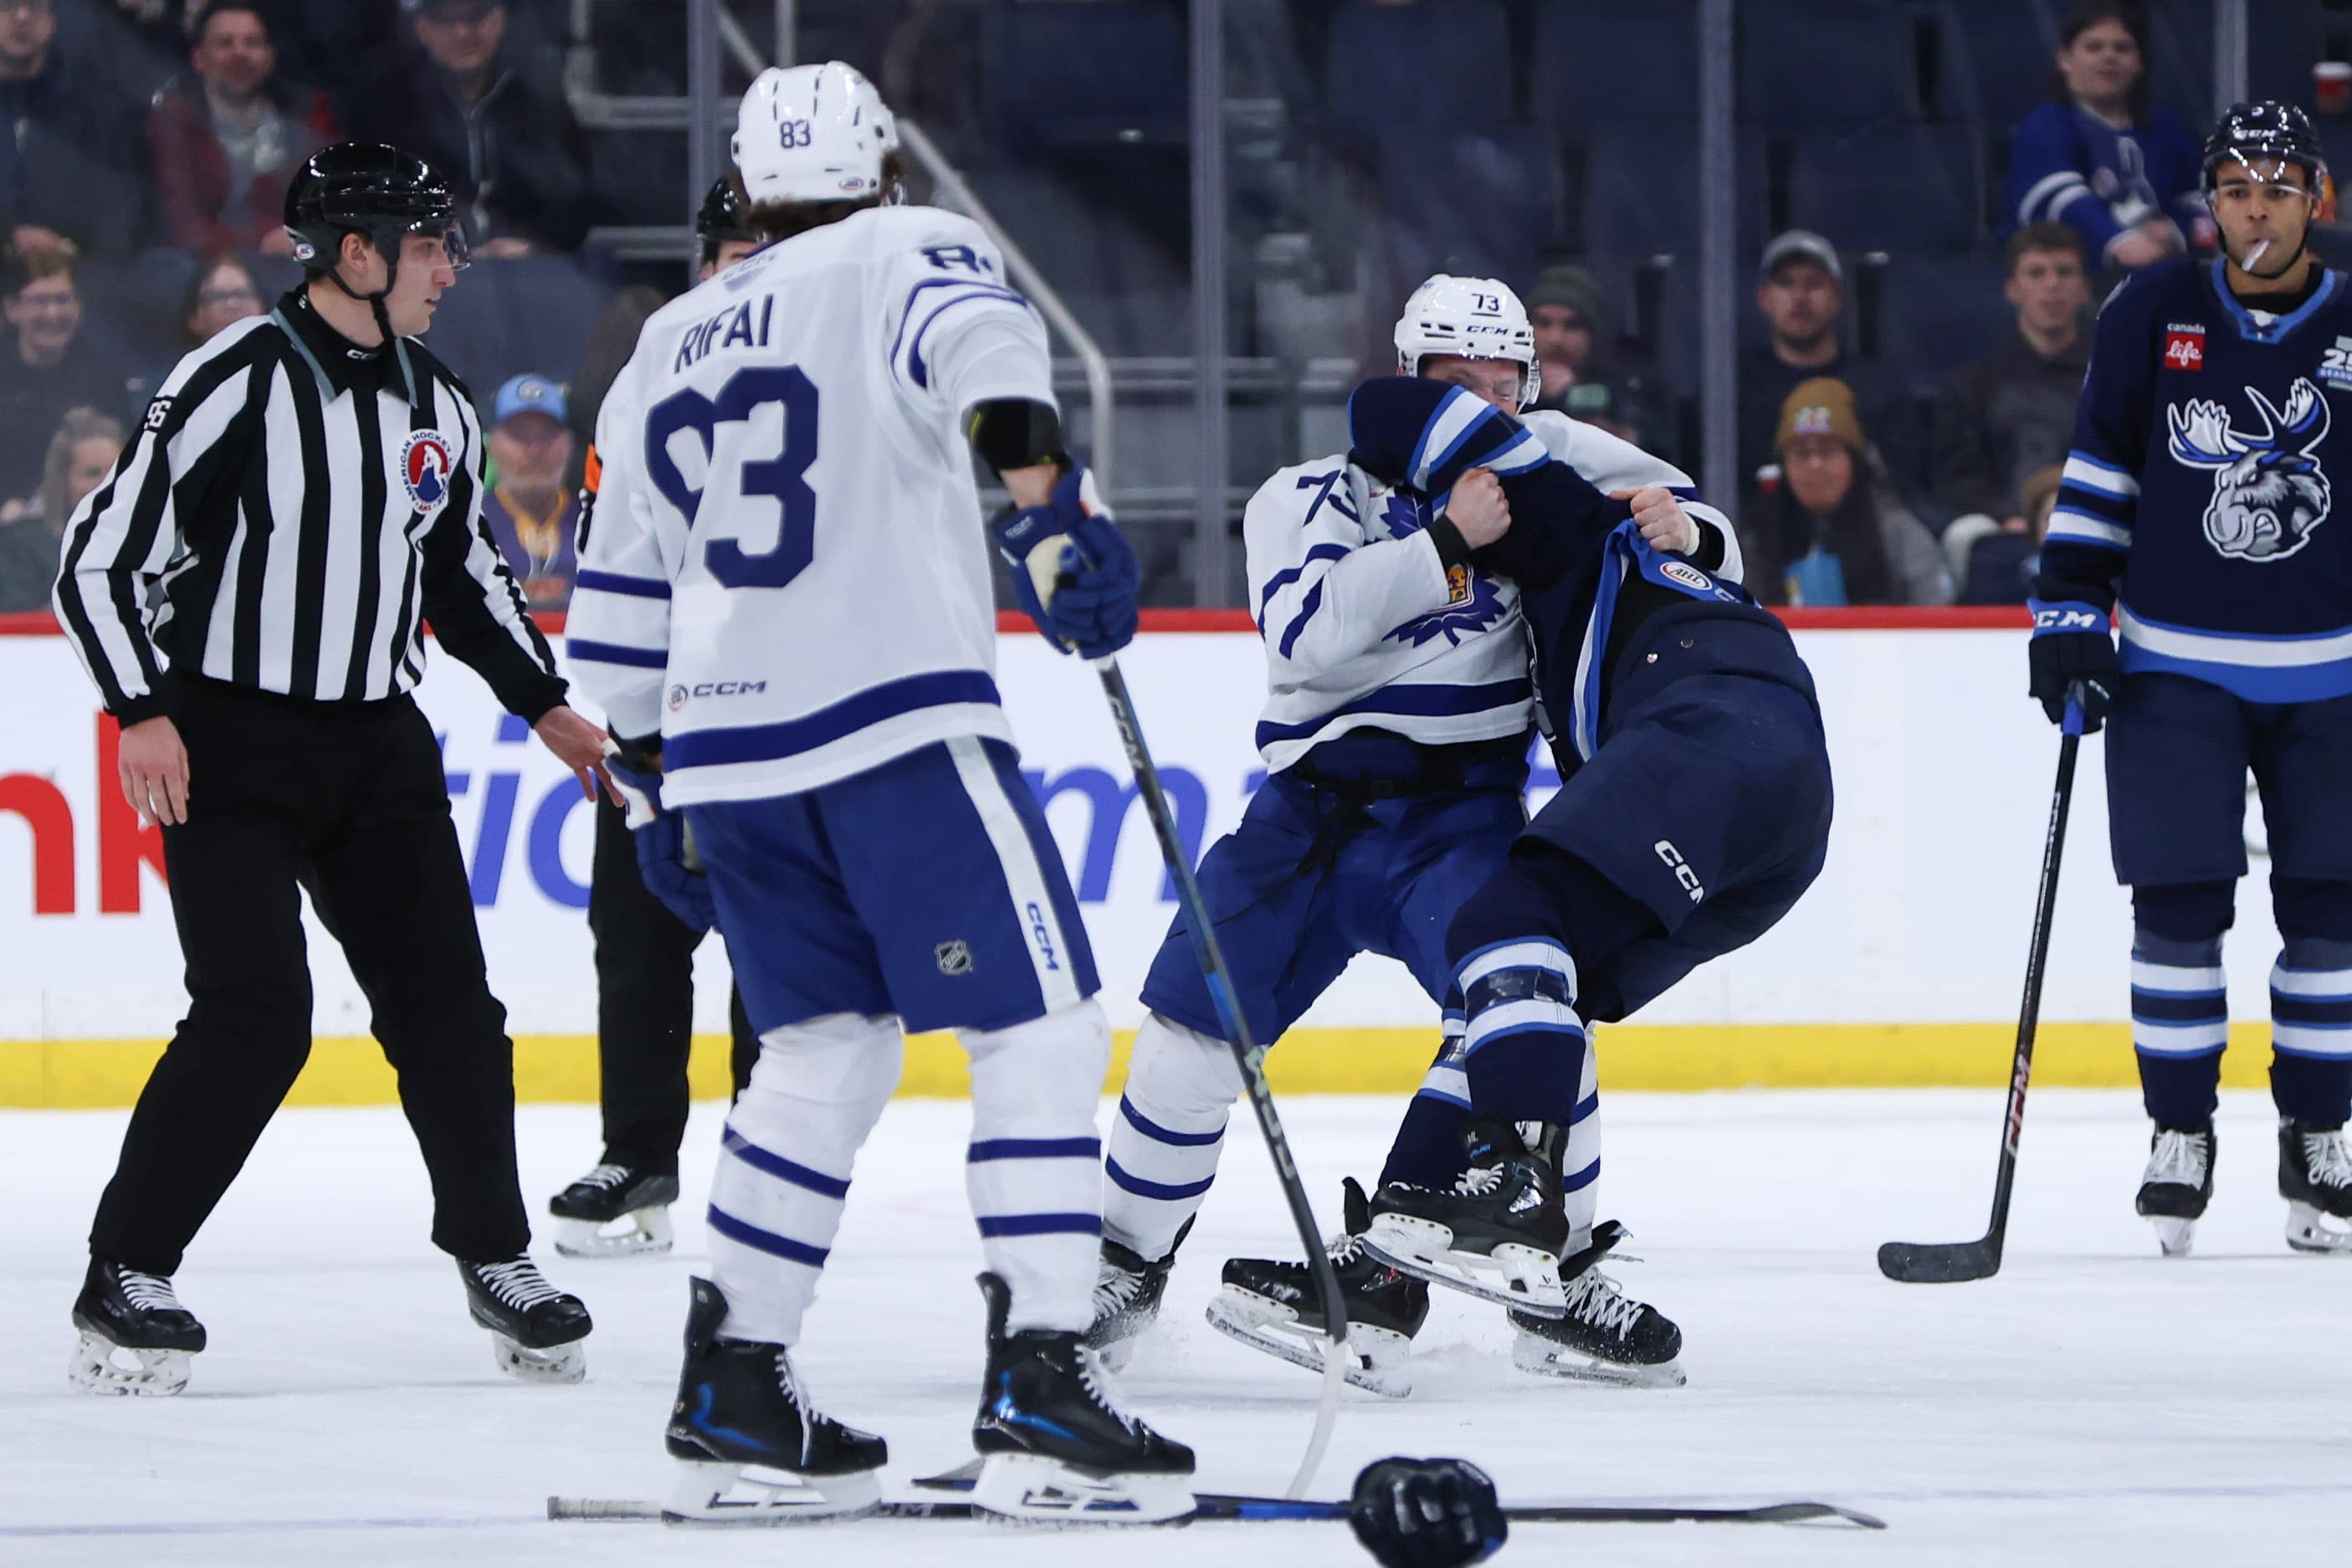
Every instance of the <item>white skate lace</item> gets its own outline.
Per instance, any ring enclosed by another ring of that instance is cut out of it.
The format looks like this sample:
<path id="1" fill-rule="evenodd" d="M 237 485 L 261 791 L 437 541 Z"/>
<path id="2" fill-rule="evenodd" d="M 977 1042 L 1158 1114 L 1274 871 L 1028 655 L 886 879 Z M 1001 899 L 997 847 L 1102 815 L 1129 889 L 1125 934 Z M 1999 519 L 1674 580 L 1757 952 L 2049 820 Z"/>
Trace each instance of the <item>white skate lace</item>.
<path id="1" fill-rule="evenodd" d="M 779 1346 L 773 1358 L 779 1389 L 796 1410 L 800 1411 L 806 1423 L 812 1426 L 825 1419 L 814 1407 L 784 1348 Z"/>
<path id="2" fill-rule="evenodd" d="M 478 1266 L 475 1271 L 483 1285 L 504 1304 L 520 1312 L 540 1304 L 562 1298 L 563 1293 L 547 1281 L 529 1258 Z"/>
<path id="3" fill-rule="evenodd" d="M 1119 1391 L 1112 1375 L 1091 1347 L 1079 1345 L 1076 1353 L 1076 1363 L 1081 1384 L 1087 1395 L 1099 1408 L 1118 1421 L 1123 1429 L 1131 1433 L 1137 1429 L 1137 1418 L 1120 1408 Z"/>
<path id="4" fill-rule="evenodd" d="M 1625 1296 L 1614 1281 L 1597 1268 L 1588 1270 L 1567 1287 L 1567 1309 L 1578 1320 L 1622 1341 L 1626 1338 L 1644 1310 L 1644 1305 Z"/>
<path id="5" fill-rule="evenodd" d="M 592 1186 L 604 1191 L 614 1190 L 625 1186 L 633 1179 L 634 1173 L 630 1167 L 619 1164 L 600 1163 L 572 1184 Z"/>
<path id="6" fill-rule="evenodd" d="M 1486 1196 L 1498 1190 L 1504 1180 L 1504 1167 L 1498 1166 L 1474 1166 L 1466 1169 L 1457 1180 L 1454 1189 L 1454 1195 L 1472 1197 Z"/>
<path id="7" fill-rule="evenodd" d="M 2200 1190 L 2205 1181 L 2210 1159 L 2210 1146 L 2204 1135 L 2195 1132 L 2160 1129 L 2144 1178 L 2144 1184 L 2173 1184 Z"/>
<path id="8" fill-rule="evenodd" d="M 2310 1179 L 2315 1185 L 2336 1187 L 2352 1187 L 2352 1152 L 2340 1130 L 2322 1132 L 2305 1131 L 2302 1135 L 2305 1164 Z"/>
<path id="9" fill-rule="evenodd" d="M 1129 1270 L 1108 1261 L 1101 1263 L 1093 1294 L 1093 1307 L 1097 1319 L 1123 1310 L 1134 1301 L 1141 1292 L 1145 1282 L 1145 1274 L 1139 1270 Z"/>
<path id="10" fill-rule="evenodd" d="M 168 1277 L 125 1269 L 118 1275 L 124 1300 L 130 1306 L 143 1310 L 182 1310 Z"/>

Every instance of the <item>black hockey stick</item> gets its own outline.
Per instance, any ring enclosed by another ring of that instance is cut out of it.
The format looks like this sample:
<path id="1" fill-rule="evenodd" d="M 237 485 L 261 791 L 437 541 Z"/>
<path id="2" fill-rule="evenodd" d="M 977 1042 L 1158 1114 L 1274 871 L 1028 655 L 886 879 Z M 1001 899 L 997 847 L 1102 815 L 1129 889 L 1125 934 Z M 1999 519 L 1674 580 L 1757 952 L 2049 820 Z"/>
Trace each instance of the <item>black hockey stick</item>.
<path id="1" fill-rule="evenodd" d="M 1533 1505 L 1505 1506 L 1504 1516 L 1513 1523 L 1664 1523 L 1835 1524 L 1876 1531 L 1887 1528 L 1884 1521 L 1867 1513 L 1827 1503 L 1799 1501 L 1748 1507 Z M 1168 1526 L 1201 1522 L 1328 1521 L 1347 1519 L 1350 1504 L 1340 1500 L 1295 1500 L 1223 1494 L 1196 1494 L 1194 1512 L 1164 1521 Z M 550 1497 L 546 1515 L 555 1522 L 654 1522 L 664 1517 L 661 1504 L 649 1500 Z M 856 1517 L 964 1520 L 982 1514 L 975 1504 L 961 1497 L 885 1500 L 869 1514 Z"/>
<path id="2" fill-rule="evenodd" d="M 1877 1252 L 1878 1268 L 1889 1279 L 1904 1282 L 1961 1282 L 1989 1278 L 1999 1270 L 2002 1258 L 2064 839 L 2083 726 L 2081 687 L 2078 682 L 2070 693 L 2063 719 L 2063 734 L 2044 850 L 1990 1218 L 1987 1234 L 1978 1240 L 1949 1244 L 1887 1242 Z"/>
<path id="3" fill-rule="evenodd" d="M 1132 700 L 1114 655 L 1094 661 L 1117 730 L 1165 863 L 1178 890 L 1180 905 L 1199 963 L 1302 1242 L 1327 1325 L 1325 1384 L 1309 1445 L 1288 1494 L 1299 1498 L 1311 1482 L 1328 1441 L 1348 1354 L 1346 1310 L 1342 1294 L 1297 1171 L 1265 1077 L 1264 1047 L 1255 1043 L 1141 729 Z"/>

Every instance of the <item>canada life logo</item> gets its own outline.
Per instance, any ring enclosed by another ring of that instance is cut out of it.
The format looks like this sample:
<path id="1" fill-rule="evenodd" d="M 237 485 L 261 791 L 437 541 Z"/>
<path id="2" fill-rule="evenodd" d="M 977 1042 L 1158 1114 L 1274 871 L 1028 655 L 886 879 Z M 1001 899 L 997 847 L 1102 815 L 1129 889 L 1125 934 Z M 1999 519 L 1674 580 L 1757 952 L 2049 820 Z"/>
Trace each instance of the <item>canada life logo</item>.
<path id="1" fill-rule="evenodd" d="M 2171 326 L 2167 329 L 2163 362 L 2168 368 L 2182 371 L 2201 371 L 2203 365 L 2205 333 L 2201 326 Z"/>
<path id="2" fill-rule="evenodd" d="M 427 429 L 412 432 L 402 449 L 400 467 L 402 479 L 414 506 L 420 514 L 436 514 L 446 502 L 455 465 L 448 439 L 436 430 Z"/>

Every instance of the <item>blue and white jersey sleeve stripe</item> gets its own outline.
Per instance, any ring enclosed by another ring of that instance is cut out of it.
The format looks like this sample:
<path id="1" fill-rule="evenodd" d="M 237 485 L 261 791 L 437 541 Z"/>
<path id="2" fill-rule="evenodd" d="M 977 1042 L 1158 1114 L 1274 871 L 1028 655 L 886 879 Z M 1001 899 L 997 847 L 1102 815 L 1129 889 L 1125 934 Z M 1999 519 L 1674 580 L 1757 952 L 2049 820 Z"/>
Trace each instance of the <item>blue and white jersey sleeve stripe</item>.
<path id="1" fill-rule="evenodd" d="M 1344 459 L 1281 471 L 1261 487 L 1245 509 L 1244 534 L 1253 606 L 1277 683 L 1289 674 L 1314 676 L 1368 650 L 1403 621 L 1444 607 L 1451 589 L 1433 542 L 1422 531 L 1400 538 L 1372 537 L 1364 526 L 1363 508 Z"/>
<path id="2" fill-rule="evenodd" d="M 579 568 L 566 623 L 566 652 L 570 676 L 604 712 L 607 726 L 614 734 L 638 740 L 658 734 L 662 727 L 661 692 L 668 662 L 673 567 L 664 555 L 646 488 L 643 446 L 644 416 L 635 385 L 636 360 L 633 355 L 599 412 L 596 449 L 601 469 L 597 493 L 578 552 Z"/>

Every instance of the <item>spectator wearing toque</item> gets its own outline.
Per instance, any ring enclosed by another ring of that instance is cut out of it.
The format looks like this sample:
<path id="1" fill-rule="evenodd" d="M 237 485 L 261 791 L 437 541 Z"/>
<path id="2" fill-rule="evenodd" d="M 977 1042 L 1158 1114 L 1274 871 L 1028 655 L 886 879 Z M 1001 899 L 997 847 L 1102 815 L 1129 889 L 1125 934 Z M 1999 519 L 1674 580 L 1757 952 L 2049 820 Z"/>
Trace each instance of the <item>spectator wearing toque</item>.
<path id="1" fill-rule="evenodd" d="M 135 170 L 134 136 L 124 127 L 125 112 L 117 87 L 98 64 L 59 45 L 57 0 L 0 0 L 0 213 L 10 226 L 4 238 L 20 252 L 75 247 L 87 254 L 126 256 L 133 249 L 142 204 Z"/>
<path id="2" fill-rule="evenodd" d="M 1824 237 L 1807 230 L 1789 230 L 1770 240 L 1762 253 L 1756 302 L 1769 329 L 1767 342 L 1743 351 L 1738 363 L 1738 458 L 1744 506 L 1758 499 L 1759 475 L 1772 463 L 1784 405 L 1797 385 L 1815 378 L 1834 377 L 1850 388 L 1862 423 L 1873 433 L 1883 465 L 1897 492 L 1907 496 L 1917 488 L 1920 464 L 1913 404 L 1905 388 L 1877 364 L 1848 354 L 1839 335 L 1845 302 L 1843 270 L 1835 248 Z"/>
<path id="3" fill-rule="evenodd" d="M 1820 607 L 1856 605 L 1940 605 L 1951 602 L 1954 586 L 1936 539 L 1894 494 L 1866 436 L 1851 388 L 1837 379 L 1823 376 L 1801 383 L 1784 401 L 1774 443 L 1781 462 L 1753 511 L 1741 519 L 1741 542 L 1748 560 L 1746 584 L 1763 603 Z"/>
<path id="4" fill-rule="evenodd" d="M 2011 143 L 2005 193 L 2007 218 L 2015 226 L 2063 221 L 2082 236 L 2094 266 L 2136 268 L 2184 253 L 2191 243 L 2210 247 L 2214 231 L 2201 196 L 2201 148 L 2178 115 L 2148 105 L 2143 38 L 2132 7 L 2119 0 L 2090 0 L 2074 7 L 2063 23 L 2053 99 L 2021 120 Z"/>
<path id="5" fill-rule="evenodd" d="M 2004 296 L 2016 311 L 2015 329 L 1992 353 L 1956 371 L 1945 384 L 1935 410 L 1930 486 L 1937 505 L 1954 529 L 2025 531 L 2027 514 L 2021 500 L 2025 478 L 2065 458 L 2091 352 L 2084 314 L 2091 298 L 2082 239 L 2063 224 L 2043 223 L 2021 228 L 2009 240 Z"/>
<path id="6" fill-rule="evenodd" d="M 59 570 L 63 526 L 82 500 L 106 479 L 121 454 L 126 433 L 121 422 L 86 406 L 68 410 L 48 446 L 40 487 L 29 500 L 0 503 L 0 614 L 46 610 Z"/>
<path id="7" fill-rule="evenodd" d="M 336 137 L 331 108 L 322 93 L 289 89 L 276 80 L 278 57 L 266 18 L 255 5 L 222 0 L 201 10 L 193 25 L 187 70 L 160 91 L 144 127 L 150 164 L 162 202 L 172 244 L 204 258 L 238 251 L 289 257 L 292 247 L 283 226 L 284 196 L 295 171 L 313 150 Z"/>
<path id="8" fill-rule="evenodd" d="M 2028 477 L 2020 488 L 2022 516 L 2015 528 L 1976 526 L 1963 529 L 1961 520 L 1947 531 L 1942 542 L 1955 580 L 1961 584 L 1958 603 L 1974 605 L 2022 605 L 2028 600 L 2031 583 L 2039 567 L 2039 555 L 2063 479 L 2063 463 L 2054 463 Z M 1978 525 L 1990 522 L 1979 517 Z"/>
<path id="9" fill-rule="evenodd" d="M 129 370 L 87 328 L 70 249 L 0 255 L 0 314 L 4 314 L 8 332 L 0 345 L 0 499 L 27 499 L 38 486 L 48 445 L 67 410 L 82 405 L 110 413 L 127 411 Z"/>
<path id="10" fill-rule="evenodd" d="M 507 45 L 508 7 L 497 0 L 402 0 L 413 20 L 416 51 L 401 51 L 350 103 L 356 136 L 400 144 L 450 177 L 475 259 L 509 259 L 542 250 L 571 251 L 583 241 L 589 225 L 585 135 L 552 75 L 530 73 Z"/>
<path id="11" fill-rule="evenodd" d="M 1561 412 L 1662 456 L 1671 457 L 1671 419 L 1638 379 L 1618 366 L 1606 296 L 1590 271 L 1580 266 L 1559 265 L 1544 268 L 1523 296 L 1530 319 L 1541 375 L 1541 390 L 1536 407 Z"/>
<path id="12" fill-rule="evenodd" d="M 576 572 L 575 539 L 580 505 L 576 490 L 566 482 L 574 450 L 565 395 L 556 384 L 537 374 L 520 374 L 508 380 L 497 392 L 486 443 L 493 467 L 491 489 L 483 504 L 483 519 L 532 611 L 565 610 Z"/>

